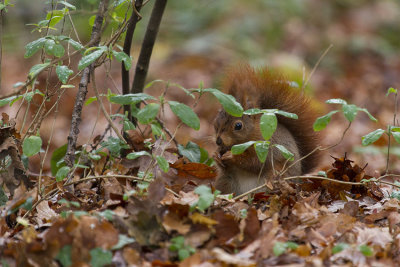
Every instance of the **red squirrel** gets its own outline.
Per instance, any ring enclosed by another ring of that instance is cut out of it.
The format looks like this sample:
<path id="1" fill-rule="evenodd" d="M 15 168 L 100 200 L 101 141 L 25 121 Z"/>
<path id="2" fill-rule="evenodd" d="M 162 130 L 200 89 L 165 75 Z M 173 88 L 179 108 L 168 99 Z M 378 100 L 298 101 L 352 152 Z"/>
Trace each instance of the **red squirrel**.
<path id="1" fill-rule="evenodd" d="M 227 75 L 223 84 L 223 91 L 235 97 L 245 110 L 253 108 L 266 109 L 276 109 L 297 114 L 299 119 L 291 119 L 277 114 L 278 124 L 277 128 L 270 140 L 272 144 L 284 145 L 294 156 L 295 161 L 308 154 L 318 146 L 318 136 L 313 130 L 312 126 L 316 118 L 317 114 L 310 104 L 309 99 L 303 93 L 291 88 L 290 84 L 279 75 L 275 75 L 266 69 L 254 69 L 248 65 L 242 65 L 232 69 Z M 243 154 L 233 155 L 230 150 L 233 145 L 240 144 L 250 141 L 264 140 L 261 134 L 259 122 L 261 115 L 244 115 L 240 117 L 234 117 L 221 110 L 218 114 L 214 123 L 216 135 L 216 143 L 218 147 L 214 157 L 218 167 L 218 174 L 215 186 L 224 194 L 231 193 L 239 195 L 265 183 L 266 179 L 271 179 L 274 175 L 274 170 L 279 172 L 284 167 L 286 160 L 277 148 L 270 147 L 265 166 L 259 160 L 252 145 Z M 289 176 L 297 176 L 311 171 L 317 165 L 319 155 L 314 153 L 293 165 L 284 175 Z M 261 177 L 259 174 L 262 168 Z"/>

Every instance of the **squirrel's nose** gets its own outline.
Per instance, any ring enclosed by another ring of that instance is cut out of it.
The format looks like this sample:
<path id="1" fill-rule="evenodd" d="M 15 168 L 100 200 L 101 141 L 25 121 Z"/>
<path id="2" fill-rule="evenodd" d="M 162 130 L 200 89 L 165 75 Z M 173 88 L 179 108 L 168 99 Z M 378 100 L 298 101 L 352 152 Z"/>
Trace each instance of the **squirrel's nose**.
<path id="1" fill-rule="evenodd" d="M 217 136 L 216 143 L 218 146 L 222 145 L 222 140 L 219 136 L 218 138 Z"/>

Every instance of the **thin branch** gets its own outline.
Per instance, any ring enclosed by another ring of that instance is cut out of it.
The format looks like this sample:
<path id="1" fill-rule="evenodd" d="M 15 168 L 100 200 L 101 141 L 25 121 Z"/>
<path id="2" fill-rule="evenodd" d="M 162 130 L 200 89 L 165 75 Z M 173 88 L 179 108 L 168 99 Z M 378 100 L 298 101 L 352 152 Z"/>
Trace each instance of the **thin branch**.
<path id="1" fill-rule="evenodd" d="M 389 124 L 388 134 L 389 138 L 388 140 L 387 157 L 386 167 L 385 174 L 388 173 L 389 169 L 389 159 L 390 155 L 391 137 L 391 127 Z M 393 118 L 393 126 L 395 127 L 396 125 L 397 106 L 398 105 L 397 100 L 397 92 L 396 90 L 395 97 L 394 113 Z"/>
<path id="2" fill-rule="evenodd" d="M 302 90 L 303 92 L 305 88 L 309 82 L 315 71 L 319 65 L 322 60 L 333 46 L 331 43 L 328 47 L 320 57 L 314 66 L 310 74 L 307 78 L 306 82 L 305 83 L 304 82 L 302 86 Z"/>
<path id="3" fill-rule="evenodd" d="M 79 132 L 79 125 L 81 121 L 81 115 L 84 102 L 88 91 L 87 88 L 89 81 L 90 70 L 93 69 L 93 63 L 83 70 L 81 80 L 79 84 L 78 94 L 76 98 L 74 107 L 72 117 L 70 132 L 68 138 L 68 143 L 67 152 L 65 157 L 65 161 L 68 167 L 72 167 L 74 163 L 75 158 L 75 154 L 77 139 Z M 96 16 L 92 31 L 90 42 L 92 45 L 90 46 L 97 46 L 100 42 L 102 30 L 103 19 L 108 7 L 108 0 L 102 0 L 99 4 L 99 10 Z"/>
<path id="4" fill-rule="evenodd" d="M 146 31 L 142 45 L 140 53 L 136 67 L 134 79 L 131 91 L 134 93 L 138 93 L 142 92 L 145 82 L 148 70 L 149 64 L 153 49 L 156 38 L 167 1 L 168 0 L 156 0 L 152 12 Z"/>
<path id="5" fill-rule="evenodd" d="M 139 12 L 142 6 L 142 4 L 143 0 L 136 0 L 135 3 L 134 8 L 134 12 L 132 12 L 131 16 L 128 23 L 128 27 L 126 32 L 126 36 L 124 41 L 123 52 L 125 52 L 129 57 L 130 55 L 131 48 L 133 36 L 136 26 L 137 22 L 141 19 Z M 125 69 L 125 65 L 124 62 L 121 62 L 122 80 L 122 91 L 124 95 L 130 93 L 129 71 Z M 124 113 L 128 112 L 128 118 L 131 119 L 130 109 L 130 105 L 124 105 Z"/>

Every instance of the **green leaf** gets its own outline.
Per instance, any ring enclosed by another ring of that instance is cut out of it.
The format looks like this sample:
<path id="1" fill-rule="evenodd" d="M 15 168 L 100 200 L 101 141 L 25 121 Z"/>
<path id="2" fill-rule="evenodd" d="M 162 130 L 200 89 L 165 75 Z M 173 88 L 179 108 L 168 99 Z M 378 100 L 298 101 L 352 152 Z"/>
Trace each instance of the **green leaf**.
<path id="1" fill-rule="evenodd" d="M 162 171 L 167 172 L 168 172 L 169 168 L 169 164 L 165 158 L 161 156 L 158 156 L 156 157 L 157 163 Z"/>
<path id="2" fill-rule="evenodd" d="M 200 162 L 201 153 L 200 148 L 196 143 L 190 141 L 186 144 L 186 148 L 185 146 L 179 144 L 178 147 L 178 151 L 181 155 L 186 157 L 189 161 L 194 162 Z"/>
<path id="3" fill-rule="evenodd" d="M 378 120 L 370 114 L 368 110 L 365 108 L 358 108 L 358 110 L 366 113 L 370 119 L 371 120 L 375 122 L 379 121 Z"/>
<path id="4" fill-rule="evenodd" d="M 275 114 L 278 114 L 288 118 L 294 119 L 298 119 L 298 118 L 297 114 L 292 113 L 283 111 L 282 110 L 279 110 L 275 111 Z"/>
<path id="5" fill-rule="evenodd" d="M 23 142 L 23 154 L 28 157 L 32 156 L 36 154 L 40 151 L 42 145 L 42 141 L 40 137 L 38 136 L 30 136 L 26 138 L 25 138 Z"/>
<path id="6" fill-rule="evenodd" d="M 72 10 L 76 10 L 76 7 L 73 5 L 65 1 L 58 1 L 59 4 L 62 4 L 67 7 L 71 9 Z"/>
<path id="7" fill-rule="evenodd" d="M 103 250 L 102 248 L 96 248 L 91 250 L 90 251 L 91 260 L 90 262 L 92 267 L 102 267 L 108 265 L 112 263 L 112 252 L 111 252 L 107 250 Z"/>
<path id="8" fill-rule="evenodd" d="M 2 186 L 0 186 L 0 207 L 4 206 L 7 203 L 8 199 L 8 198 L 4 191 Z"/>
<path id="9" fill-rule="evenodd" d="M 379 139 L 385 131 L 382 129 L 378 129 L 374 131 L 373 131 L 362 137 L 362 145 L 365 146 L 369 145 L 373 143 Z"/>
<path id="10" fill-rule="evenodd" d="M 49 55 L 55 56 L 56 57 L 60 57 L 64 55 L 65 51 L 63 46 L 52 39 L 47 39 L 44 48 L 45 48 L 45 52 Z"/>
<path id="11" fill-rule="evenodd" d="M 27 44 L 25 47 L 26 53 L 25 51 L 24 58 L 28 58 L 35 54 L 39 49 L 43 48 L 44 44 L 46 41 L 46 39 L 44 38 L 40 38 L 32 42 Z"/>
<path id="12" fill-rule="evenodd" d="M 265 140 L 269 140 L 272 136 L 276 130 L 277 126 L 277 119 L 275 114 L 269 113 L 265 113 L 261 116 L 260 123 L 260 127 L 262 135 Z"/>
<path id="13" fill-rule="evenodd" d="M 357 106 L 352 104 L 343 104 L 342 106 L 342 110 L 345 117 L 349 122 L 352 122 L 357 114 L 358 110 L 359 110 Z"/>
<path id="14" fill-rule="evenodd" d="M 79 51 L 79 50 L 83 50 L 84 48 L 84 46 L 78 42 L 72 39 L 68 39 L 68 43 L 75 49 Z"/>
<path id="15" fill-rule="evenodd" d="M 56 176 L 56 181 L 59 182 L 64 180 L 67 176 L 71 169 L 71 168 L 67 166 L 64 166 L 62 167 L 57 171 Z"/>
<path id="16" fill-rule="evenodd" d="M 347 102 L 345 100 L 341 99 L 337 98 L 339 99 L 330 99 L 326 101 L 326 103 L 331 104 L 347 104 Z"/>
<path id="17" fill-rule="evenodd" d="M 68 77 L 73 74 L 73 71 L 66 66 L 64 65 L 62 66 L 57 66 L 56 69 L 56 73 L 60 81 L 64 84 L 66 84 L 68 80 Z"/>
<path id="18" fill-rule="evenodd" d="M 285 241 L 285 246 L 290 249 L 292 250 L 296 250 L 298 248 L 298 244 L 294 242 L 290 241 L 286 242 Z"/>
<path id="19" fill-rule="evenodd" d="M 58 164 L 64 157 L 66 153 L 67 149 L 67 144 L 64 145 L 60 147 L 55 150 L 54 151 L 51 157 L 50 162 L 51 168 L 51 172 L 53 176 L 56 175 L 57 171 L 63 166 L 65 166 L 65 162 L 61 165 Z"/>
<path id="20" fill-rule="evenodd" d="M 136 117 L 141 124 L 147 124 L 151 122 L 157 115 L 159 111 L 160 107 L 160 105 L 156 103 L 151 103 L 147 105 L 138 112 Z"/>
<path id="21" fill-rule="evenodd" d="M 241 117 L 243 114 L 243 109 L 241 105 L 236 100 L 233 96 L 223 93 L 217 89 L 213 89 L 209 88 L 210 89 L 204 89 L 205 92 L 211 92 L 217 99 L 221 104 L 226 112 L 231 115 L 235 117 Z"/>
<path id="22" fill-rule="evenodd" d="M 208 208 L 209 208 L 214 201 L 215 197 L 211 190 L 208 186 L 204 185 L 199 185 L 194 191 L 195 193 L 199 195 L 199 199 L 196 205 L 196 206 L 199 210 L 203 212 Z"/>
<path id="23" fill-rule="evenodd" d="M 105 141 L 104 141 L 100 144 L 101 146 L 100 150 L 103 148 L 107 148 L 110 152 L 111 156 L 115 157 L 119 157 L 121 149 L 125 148 L 126 149 L 130 147 L 125 143 L 125 142 L 118 138 L 114 137 L 110 137 Z"/>
<path id="24" fill-rule="evenodd" d="M 277 144 L 277 145 L 274 146 L 281 152 L 281 153 L 284 157 L 286 159 L 290 161 L 293 161 L 294 159 L 294 154 L 288 150 L 285 146 Z"/>
<path id="25" fill-rule="evenodd" d="M 373 254 L 373 249 L 369 246 L 364 244 L 359 246 L 359 250 L 364 256 L 368 257 L 372 257 L 374 253 Z"/>
<path id="26" fill-rule="evenodd" d="M 29 76 L 30 78 L 34 78 L 35 77 L 50 65 L 50 62 L 47 63 L 33 65 L 35 66 L 32 67 L 29 72 Z"/>
<path id="27" fill-rule="evenodd" d="M 61 10 L 52 10 L 47 13 L 46 20 L 50 21 L 49 22 L 49 27 L 53 27 L 61 21 L 64 17 L 64 12 Z M 51 22 L 50 20 L 51 18 Z"/>
<path id="28" fill-rule="evenodd" d="M 136 104 L 144 100 L 146 100 L 150 99 L 155 100 L 155 98 L 154 97 L 144 93 L 138 93 L 134 94 L 119 95 L 111 96 L 110 98 L 110 102 L 122 105 Z"/>
<path id="29" fill-rule="evenodd" d="M 112 53 L 116 59 L 120 62 L 124 62 L 125 69 L 128 70 L 131 68 L 132 64 L 132 60 L 126 53 L 122 51 L 120 52 L 112 51 Z"/>
<path id="30" fill-rule="evenodd" d="M 325 115 L 318 118 L 316 120 L 313 125 L 314 132 L 315 131 L 320 131 L 324 129 L 329 123 L 331 119 L 332 115 L 338 112 L 338 110 L 334 110 Z"/>
<path id="31" fill-rule="evenodd" d="M 63 267 L 64 267 L 72 266 L 71 253 L 71 245 L 64 245 L 59 251 L 56 257 L 57 261 L 58 259 L 59 261 Z"/>
<path id="32" fill-rule="evenodd" d="M 248 141 L 248 142 L 232 146 L 231 151 L 233 155 L 237 155 L 242 153 L 248 148 L 255 143 L 257 142 L 255 141 Z"/>
<path id="33" fill-rule="evenodd" d="M 391 88 L 388 88 L 386 95 L 387 96 L 392 93 L 395 94 L 397 94 L 397 89 L 394 89 L 393 87 L 389 87 Z"/>
<path id="34" fill-rule="evenodd" d="M 200 121 L 198 117 L 190 107 L 182 103 L 181 103 L 174 101 L 168 101 L 168 103 L 170 107 L 174 114 L 178 116 L 183 123 L 196 130 L 200 130 Z"/>
<path id="35" fill-rule="evenodd" d="M 278 257 L 279 256 L 285 253 L 286 251 L 286 247 L 284 243 L 280 242 L 275 242 L 274 246 L 273 247 L 273 251 L 274 255 Z"/>
<path id="36" fill-rule="evenodd" d="M 8 104 L 12 105 L 11 104 L 11 102 L 17 98 L 19 96 L 13 96 L 3 99 L 0 100 L 0 107 L 4 106 Z"/>
<path id="37" fill-rule="evenodd" d="M 350 246 L 346 243 L 340 243 L 336 245 L 332 248 L 332 254 L 335 254 L 340 252 L 344 250 Z"/>
<path id="38" fill-rule="evenodd" d="M 250 109 L 243 112 L 243 114 L 248 115 L 255 115 L 263 113 L 263 111 L 261 111 L 261 110 L 257 108 L 252 108 L 254 109 Z"/>
<path id="39" fill-rule="evenodd" d="M 151 158 L 151 154 L 150 154 L 146 151 L 140 151 L 138 152 L 132 152 L 127 155 L 126 158 L 132 160 L 142 156 L 150 156 Z"/>
<path id="40" fill-rule="evenodd" d="M 264 163 L 266 160 L 268 154 L 269 148 L 269 142 L 267 141 L 263 141 L 265 142 L 259 142 L 254 145 L 255 146 L 255 150 L 258 158 L 260 162 Z"/>
<path id="41" fill-rule="evenodd" d="M 396 142 L 400 144 L 400 132 L 391 131 L 391 133 L 394 138 Z"/>
<path id="42" fill-rule="evenodd" d="M 131 238 L 123 234 L 119 234 L 119 236 L 118 243 L 112 247 L 112 250 L 118 250 L 122 248 L 126 245 L 131 244 L 135 242 L 135 239 L 133 238 Z"/>
<path id="43" fill-rule="evenodd" d="M 98 47 L 98 49 L 91 53 L 82 57 L 78 64 L 78 70 L 82 70 L 91 64 L 99 58 L 107 49 L 107 47 L 105 46 L 100 46 L 102 47 Z M 90 47 L 89 49 L 91 49 Z"/>
<path id="44" fill-rule="evenodd" d="M 151 127 L 153 135 L 156 136 L 162 136 L 163 134 L 161 126 L 156 122 L 152 122 L 154 123 L 151 123 Z"/>

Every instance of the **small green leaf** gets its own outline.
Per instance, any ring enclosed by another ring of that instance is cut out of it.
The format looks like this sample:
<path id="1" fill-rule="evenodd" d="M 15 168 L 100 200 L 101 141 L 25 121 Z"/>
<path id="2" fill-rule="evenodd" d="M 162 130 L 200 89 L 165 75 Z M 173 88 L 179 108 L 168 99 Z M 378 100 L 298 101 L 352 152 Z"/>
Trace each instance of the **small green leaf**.
<path id="1" fill-rule="evenodd" d="M 268 154 L 269 148 L 269 143 L 268 141 L 264 141 L 262 142 L 258 142 L 254 145 L 257 156 L 260 162 L 264 163 L 266 160 Z"/>
<path id="2" fill-rule="evenodd" d="M 62 4 L 67 7 L 71 9 L 72 10 L 76 10 L 76 7 L 73 5 L 65 1 L 58 1 L 59 4 Z"/>
<path id="3" fill-rule="evenodd" d="M 375 122 L 379 121 L 378 120 L 370 114 L 368 110 L 365 108 L 358 108 L 358 110 L 364 112 L 368 115 L 369 119 Z"/>
<path id="4" fill-rule="evenodd" d="M 356 105 L 350 104 L 343 104 L 342 106 L 342 110 L 345 117 L 349 122 L 352 122 L 357 114 L 357 113 L 359 109 Z"/>
<path id="5" fill-rule="evenodd" d="M 277 144 L 277 145 L 274 146 L 281 152 L 281 153 L 284 157 L 286 159 L 290 161 L 293 161 L 294 159 L 294 154 L 288 150 L 285 146 Z"/>
<path id="6" fill-rule="evenodd" d="M 90 251 L 91 260 L 90 262 L 92 267 L 102 267 L 108 265 L 112 263 L 112 252 L 111 252 L 107 250 L 103 250 L 102 248 L 96 248 L 91 250 Z"/>
<path id="7" fill-rule="evenodd" d="M 151 158 L 151 154 L 150 154 L 146 151 L 140 151 L 138 152 L 132 152 L 127 155 L 126 158 L 132 160 L 142 156 L 150 156 Z"/>
<path id="8" fill-rule="evenodd" d="M 78 64 L 78 70 L 82 70 L 91 64 L 99 58 L 107 49 L 107 47 L 105 46 L 100 46 L 102 47 L 98 47 L 98 49 L 91 53 L 82 57 Z M 89 49 L 91 49 L 90 47 Z"/>
<path id="9" fill-rule="evenodd" d="M 260 121 L 260 127 L 262 135 L 265 140 L 269 140 L 272 136 L 276 130 L 277 126 L 277 119 L 275 114 L 270 113 L 266 113 L 262 115 Z"/>
<path id="10" fill-rule="evenodd" d="M 64 245 L 59 251 L 56 257 L 57 261 L 58 259 L 59 261 L 63 267 L 65 267 L 72 266 L 71 251 L 71 245 Z"/>
<path id="11" fill-rule="evenodd" d="M 347 104 L 347 102 L 345 100 L 341 99 L 330 99 L 326 101 L 326 103 L 331 104 Z"/>
<path id="12" fill-rule="evenodd" d="M 139 111 L 136 117 L 141 124 L 147 124 L 151 122 L 157 115 L 159 111 L 160 107 L 160 105 L 156 103 L 151 103 L 147 105 Z"/>
<path id="13" fill-rule="evenodd" d="M 57 44 L 55 40 L 51 39 L 47 39 L 44 48 L 45 48 L 45 52 L 49 55 L 55 56 L 56 57 L 60 57 L 64 55 L 65 51 L 64 47 L 60 44 L 58 42 Z"/>
<path id="14" fill-rule="evenodd" d="M 385 131 L 382 129 L 378 129 L 374 131 L 373 131 L 362 137 L 362 145 L 365 146 L 369 145 L 373 143 L 379 139 Z"/>
<path id="15" fill-rule="evenodd" d="M 65 162 L 63 165 L 58 165 L 58 164 L 64 157 L 66 153 L 67 149 L 67 144 L 64 145 L 56 149 L 53 153 L 50 160 L 51 167 L 51 171 L 52 175 L 56 175 L 57 171 L 63 166 L 65 166 Z"/>
<path id="16" fill-rule="evenodd" d="M 158 166 L 159 166 L 162 171 L 167 172 L 168 172 L 169 168 L 169 164 L 165 158 L 161 156 L 157 156 L 156 158 Z"/>
<path id="17" fill-rule="evenodd" d="M 23 154 L 28 157 L 32 156 L 36 154 L 40 151 L 42 144 L 42 139 L 38 136 L 30 136 L 26 138 L 25 138 L 23 142 Z"/>
<path id="18" fill-rule="evenodd" d="M 392 131 L 391 132 L 391 133 L 394 138 L 396 142 L 400 144 L 400 132 Z"/>
<path id="19" fill-rule="evenodd" d="M 50 65 L 49 61 L 48 63 L 38 64 L 35 65 L 31 68 L 29 72 L 29 76 L 30 78 L 34 78 L 45 69 Z"/>
<path id="20" fill-rule="evenodd" d="M 205 185 L 199 185 L 194 191 L 195 193 L 199 195 L 199 199 L 196 205 L 196 206 L 199 210 L 203 212 L 213 204 L 215 197 L 215 196 L 211 191 L 210 187 L 209 187 Z"/>
<path id="21" fill-rule="evenodd" d="M 114 103 L 122 105 L 136 104 L 144 100 L 146 100 L 150 99 L 155 100 L 155 98 L 154 97 L 144 93 L 136 93 L 138 94 L 133 94 L 119 95 L 111 96 L 110 99 L 111 102 Z"/>
<path id="22" fill-rule="evenodd" d="M 316 120 L 313 125 L 314 132 L 315 131 L 320 131 L 324 129 L 329 123 L 331 119 L 332 115 L 338 112 L 338 110 L 334 110 L 325 115 L 318 118 Z"/>
<path id="23" fill-rule="evenodd" d="M 112 250 L 117 250 L 122 248 L 126 245 L 131 244 L 135 242 L 135 239 L 133 238 L 128 237 L 128 236 L 123 234 L 119 234 L 119 236 L 118 243 L 112 247 Z"/>
<path id="24" fill-rule="evenodd" d="M 261 111 L 261 110 L 257 108 L 252 108 L 254 109 L 250 109 L 243 112 L 243 114 L 248 115 L 255 115 L 263 113 L 263 111 Z"/>
<path id="25" fill-rule="evenodd" d="M 316 174 L 319 176 L 327 177 L 327 175 L 325 171 L 320 171 Z"/>
<path id="26" fill-rule="evenodd" d="M 200 162 L 201 153 L 200 148 L 196 143 L 190 141 L 186 144 L 186 148 L 185 146 L 179 144 L 178 147 L 178 151 L 181 155 L 186 157 L 189 161 L 194 162 Z"/>
<path id="27" fill-rule="evenodd" d="M 274 246 L 273 247 L 273 251 L 274 255 L 278 257 L 279 256 L 285 253 L 286 251 L 286 247 L 284 243 L 280 242 L 275 242 Z"/>
<path id="28" fill-rule="evenodd" d="M 67 176 L 71 169 L 71 168 L 67 166 L 63 166 L 65 167 L 62 167 L 57 171 L 56 176 L 56 181 L 59 182 L 64 180 Z"/>
<path id="29" fill-rule="evenodd" d="M 0 187 L 0 207 L 4 206 L 7 202 L 8 200 L 8 198 L 3 189 L 1 185 Z"/>
<path id="30" fill-rule="evenodd" d="M 339 243 L 333 247 L 332 250 L 332 254 L 335 254 L 340 252 L 344 250 L 350 246 L 346 243 Z"/>
<path id="31" fill-rule="evenodd" d="M 112 53 L 116 59 L 120 62 L 124 62 L 125 69 L 128 70 L 131 68 L 132 64 L 132 60 L 126 53 L 122 51 L 120 52 L 112 51 Z"/>
<path id="32" fill-rule="evenodd" d="M 282 110 L 279 110 L 275 111 L 275 113 L 283 116 L 289 118 L 294 119 L 298 119 L 298 118 L 297 114 L 292 113 L 283 111 Z"/>
<path id="33" fill-rule="evenodd" d="M 364 244 L 359 246 L 359 250 L 364 256 L 368 257 L 372 257 L 373 255 L 373 249 L 369 246 Z"/>
<path id="34" fill-rule="evenodd" d="M 292 250 L 296 250 L 298 248 L 298 244 L 294 242 L 290 241 L 286 242 L 285 241 L 285 246 L 290 249 Z"/>
<path id="35" fill-rule="evenodd" d="M 257 142 L 255 141 L 248 141 L 248 142 L 232 146 L 231 151 L 233 155 L 237 155 L 242 153 L 248 148 L 255 143 Z"/>
<path id="36" fill-rule="evenodd" d="M 388 88 L 386 95 L 387 96 L 392 93 L 395 94 L 397 94 L 397 89 L 394 89 L 393 87 L 389 87 L 391 88 Z"/>
<path id="37" fill-rule="evenodd" d="M 7 105 L 8 104 L 12 104 L 10 103 L 18 97 L 16 96 L 10 96 L 12 97 L 5 98 L 0 100 L 0 107 Z"/>
<path id="38" fill-rule="evenodd" d="M 210 89 L 204 89 L 203 91 L 207 92 L 211 92 L 217 99 L 221 104 L 226 112 L 231 115 L 235 117 L 241 117 L 243 114 L 243 109 L 241 105 L 236 100 L 233 96 L 223 93 L 217 89 L 213 89 L 209 88 Z"/>
<path id="39" fill-rule="evenodd" d="M 46 41 L 46 39 L 44 38 L 40 38 L 32 42 L 27 44 L 25 47 L 26 52 L 25 53 L 24 57 L 27 58 L 28 58 L 35 54 L 39 49 L 43 48 L 44 44 Z"/>
<path id="40" fill-rule="evenodd" d="M 56 73 L 60 81 L 64 84 L 66 84 L 68 80 L 68 77 L 73 74 L 73 71 L 66 66 L 62 65 L 64 66 L 57 66 L 56 69 Z"/>
<path id="41" fill-rule="evenodd" d="M 83 50 L 84 48 L 84 46 L 78 42 L 72 39 L 68 39 L 68 43 L 75 49 L 79 51 L 79 50 Z"/>
<path id="42" fill-rule="evenodd" d="M 196 130 L 200 130 L 200 121 L 198 117 L 190 107 L 182 103 L 181 103 L 174 101 L 168 101 L 168 103 L 173 113 L 179 117 L 181 121 L 190 127 Z"/>

